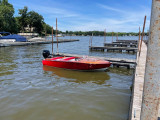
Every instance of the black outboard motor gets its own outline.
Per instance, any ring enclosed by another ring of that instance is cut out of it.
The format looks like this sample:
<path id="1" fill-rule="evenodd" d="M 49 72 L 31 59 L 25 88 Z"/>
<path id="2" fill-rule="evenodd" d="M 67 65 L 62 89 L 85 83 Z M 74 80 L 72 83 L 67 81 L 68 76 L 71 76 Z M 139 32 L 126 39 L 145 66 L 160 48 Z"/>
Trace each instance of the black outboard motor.
<path id="1" fill-rule="evenodd" d="M 44 58 L 50 58 L 51 56 L 50 55 L 50 51 L 48 50 L 43 50 L 43 54 L 42 52 Z"/>

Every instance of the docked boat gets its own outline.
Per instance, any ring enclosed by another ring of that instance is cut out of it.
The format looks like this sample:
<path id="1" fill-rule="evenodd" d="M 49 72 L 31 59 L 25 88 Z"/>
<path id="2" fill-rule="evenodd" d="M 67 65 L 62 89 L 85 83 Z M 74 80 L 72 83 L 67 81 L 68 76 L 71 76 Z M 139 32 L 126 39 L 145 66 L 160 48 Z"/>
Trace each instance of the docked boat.
<path id="1" fill-rule="evenodd" d="M 43 65 L 45 65 L 55 67 L 68 69 L 81 70 L 92 70 L 106 68 L 110 66 L 112 64 L 108 61 L 107 61 L 100 59 L 86 57 L 82 57 L 66 56 L 61 56 L 57 55 L 51 56 L 49 51 L 48 50 L 44 50 L 43 53 L 43 55 L 45 59 L 43 60 L 42 61 Z"/>

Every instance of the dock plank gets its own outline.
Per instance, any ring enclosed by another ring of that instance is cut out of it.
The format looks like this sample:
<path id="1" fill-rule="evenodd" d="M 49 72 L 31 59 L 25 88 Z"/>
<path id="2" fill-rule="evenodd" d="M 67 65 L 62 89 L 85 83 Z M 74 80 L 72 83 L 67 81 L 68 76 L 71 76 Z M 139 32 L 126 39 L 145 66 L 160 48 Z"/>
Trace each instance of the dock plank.
<path id="1" fill-rule="evenodd" d="M 129 51 L 136 52 L 137 52 L 138 49 L 137 48 L 129 47 L 111 47 L 103 46 L 105 47 L 99 46 L 89 46 L 89 49 L 92 50 L 98 50 L 105 51 L 105 50 L 109 51 L 113 50 L 113 51 L 117 50 L 121 52 L 124 51 L 131 52 Z"/>
<path id="2" fill-rule="evenodd" d="M 147 48 L 146 44 L 143 41 L 141 51 L 141 55 L 142 56 L 138 57 L 139 53 L 137 53 L 137 64 L 135 72 L 134 81 L 133 79 L 133 84 L 132 97 L 130 107 L 129 120 L 140 120 L 141 107 L 142 103 L 142 99 L 143 89 L 144 82 L 145 66 L 146 62 Z"/>
<path id="3" fill-rule="evenodd" d="M 137 47 L 137 42 L 136 44 L 124 43 L 104 43 L 104 46 L 108 46 L 109 48 L 109 46 L 114 47 Z"/>
<path id="4" fill-rule="evenodd" d="M 138 42 L 138 40 L 115 40 L 118 42 Z"/>
<path id="5" fill-rule="evenodd" d="M 129 41 L 128 42 L 126 41 L 117 41 L 112 43 L 125 43 L 136 44 L 138 42 L 134 41 L 136 42 L 131 41 L 133 42 Z"/>

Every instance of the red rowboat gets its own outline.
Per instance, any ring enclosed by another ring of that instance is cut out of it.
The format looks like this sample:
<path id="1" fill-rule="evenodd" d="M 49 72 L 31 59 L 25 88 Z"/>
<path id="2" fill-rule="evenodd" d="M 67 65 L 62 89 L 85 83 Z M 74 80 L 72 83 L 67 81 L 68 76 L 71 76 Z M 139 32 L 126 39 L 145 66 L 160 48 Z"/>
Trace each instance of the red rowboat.
<path id="1" fill-rule="evenodd" d="M 43 65 L 45 65 L 54 67 L 63 68 L 69 69 L 82 70 L 92 70 L 106 68 L 110 66 L 112 64 L 108 61 L 93 58 L 89 58 L 77 57 L 69 57 L 59 56 L 57 57 L 46 58 L 42 61 Z"/>

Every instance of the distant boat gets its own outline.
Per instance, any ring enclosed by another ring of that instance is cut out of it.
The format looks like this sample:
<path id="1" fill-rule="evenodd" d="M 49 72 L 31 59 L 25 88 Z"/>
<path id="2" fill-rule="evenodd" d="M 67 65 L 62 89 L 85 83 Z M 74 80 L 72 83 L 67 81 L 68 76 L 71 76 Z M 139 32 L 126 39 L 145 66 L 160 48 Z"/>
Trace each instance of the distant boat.
<path id="1" fill-rule="evenodd" d="M 64 35 L 62 34 L 58 34 L 57 37 L 64 37 Z"/>
<path id="2" fill-rule="evenodd" d="M 27 42 L 27 39 L 24 37 L 20 35 L 15 34 L 11 34 L 9 35 L 0 37 L 0 41 L 9 42 Z"/>
<path id="3" fill-rule="evenodd" d="M 60 56 L 48 57 L 50 56 L 50 52 L 48 50 L 44 50 L 43 53 L 43 55 L 45 59 L 43 60 L 42 61 L 43 65 L 44 65 L 60 68 L 70 69 L 77 70 L 92 70 L 106 68 L 110 66 L 112 64 L 108 61 L 103 60 L 99 59 L 86 57 L 85 58 L 81 57 L 73 57 L 75 56 L 68 57 L 64 56 Z"/>
<path id="4" fill-rule="evenodd" d="M 0 32 L 0 37 L 8 35 L 10 35 L 10 32 Z"/>
<path id="5" fill-rule="evenodd" d="M 62 34 L 58 34 L 57 37 L 64 37 L 64 35 Z M 52 35 L 47 36 L 50 37 L 52 37 Z M 56 35 L 53 35 L 53 37 L 56 37 Z"/>

